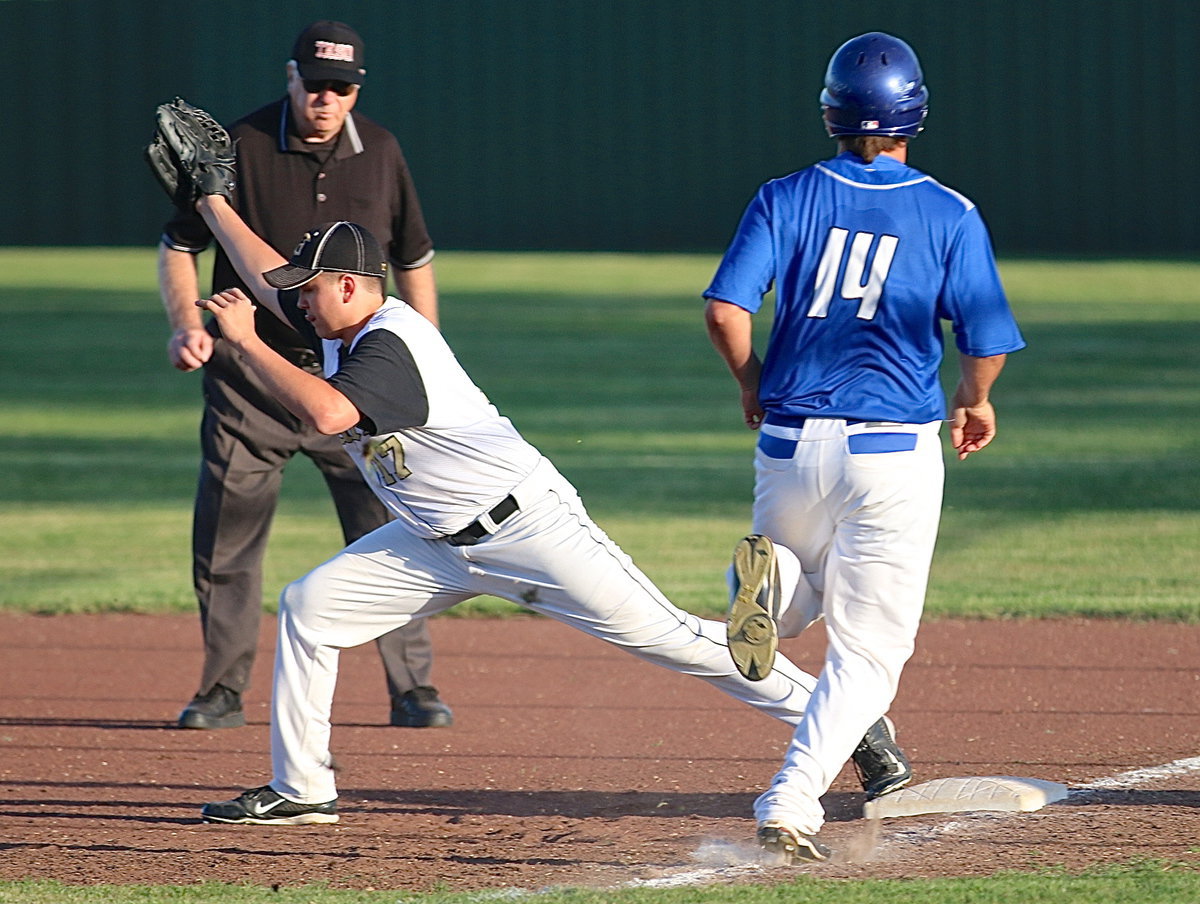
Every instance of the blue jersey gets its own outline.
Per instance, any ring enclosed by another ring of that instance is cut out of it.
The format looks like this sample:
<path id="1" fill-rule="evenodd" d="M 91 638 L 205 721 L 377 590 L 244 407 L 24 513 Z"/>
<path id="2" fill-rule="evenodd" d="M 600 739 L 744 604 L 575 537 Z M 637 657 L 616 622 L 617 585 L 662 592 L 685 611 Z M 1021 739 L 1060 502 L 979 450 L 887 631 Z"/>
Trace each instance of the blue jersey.
<path id="1" fill-rule="evenodd" d="M 921 172 L 884 155 L 869 164 L 848 151 L 835 158 L 762 185 L 748 207 L 705 297 L 725 301 L 755 313 L 774 284 L 777 306 L 760 382 L 759 400 L 766 412 L 798 417 L 819 417 L 923 423 L 945 418 L 945 400 L 937 375 L 943 352 L 942 319 L 953 325 L 958 349 L 969 356 L 989 357 L 1025 347 L 1001 286 L 986 226 L 971 201 Z"/>

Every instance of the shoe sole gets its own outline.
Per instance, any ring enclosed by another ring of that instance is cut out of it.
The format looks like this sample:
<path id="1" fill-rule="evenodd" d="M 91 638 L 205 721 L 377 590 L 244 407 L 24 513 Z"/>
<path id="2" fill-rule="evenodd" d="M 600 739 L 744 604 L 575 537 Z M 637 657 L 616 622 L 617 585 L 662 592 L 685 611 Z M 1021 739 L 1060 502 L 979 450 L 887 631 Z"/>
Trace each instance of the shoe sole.
<path id="1" fill-rule="evenodd" d="M 264 818 L 249 817 L 235 818 L 223 818 L 202 814 L 203 821 L 208 823 L 229 824 L 276 825 L 292 825 L 333 824 L 338 822 L 340 817 L 336 814 L 308 813 L 288 817 Z"/>
<path id="2" fill-rule="evenodd" d="M 825 862 L 830 858 L 831 852 L 821 844 L 810 838 L 796 834 L 783 827 L 766 826 L 759 829 L 757 835 L 759 846 L 768 857 L 783 865 L 811 862 Z"/>
<path id="3" fill-rule="evenodd" d="M 778 644 L 778 630 L 771 612 L 761 601 L 764 591 L 772 589 L 770 579 L 776 569 L 773 543 L 765 537 L 753 536 L 742 539 L 735 549 L 733 559 L 734 574 L 737 588 L 727 614 L 727 639 L 731 656 L 740 674 L 748 680 L 757 681 L 766 678 L 773 666 Z"/>
<path id="4" fill-rule="evenodd" d="M 214 730 L 218 729 L 242 727 L 246 724 L 244 713 L 239 712 L 217 717 L 212 717 L 192 712 L 185 712 L 179 717 L 178 727 L 183 729 L 204 730 Z"/>
<path id="5" fill-rule="evenodd" d="M 911 781 L 912 777 L 911 773 L 893 782 L 888 784 L 883 787 L 867 793 L 866 800 L 871 801 L 906 787 Z"/>
<path id="6" fill-rule="evenodd" d="M 391 715 L 389 724 L 393 727 L 426 728 L 431 727 L 447 727 L 453 724 L 452 716 L 444 714 L 438 714 L 433 716 L 417 719 L 409 717 Z"/>

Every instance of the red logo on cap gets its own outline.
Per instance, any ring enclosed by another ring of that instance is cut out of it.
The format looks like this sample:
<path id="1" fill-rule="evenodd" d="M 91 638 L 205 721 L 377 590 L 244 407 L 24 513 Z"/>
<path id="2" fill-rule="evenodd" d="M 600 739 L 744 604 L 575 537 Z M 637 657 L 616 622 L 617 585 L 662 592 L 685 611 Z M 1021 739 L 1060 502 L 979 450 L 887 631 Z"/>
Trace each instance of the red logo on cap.
<path id="1" fill-rule="evenodd" d="M 316 59 L 354 63 L 354 48 L 352 44 L 339 43 L 318 40 L 314 44 L 314 55 Z"/>

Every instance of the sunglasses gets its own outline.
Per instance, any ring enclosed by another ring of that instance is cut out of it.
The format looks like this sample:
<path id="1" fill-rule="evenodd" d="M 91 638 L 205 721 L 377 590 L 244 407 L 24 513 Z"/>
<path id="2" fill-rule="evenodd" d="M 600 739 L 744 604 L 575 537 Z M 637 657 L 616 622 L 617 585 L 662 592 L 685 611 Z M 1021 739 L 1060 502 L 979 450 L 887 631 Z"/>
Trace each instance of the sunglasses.
<path id="1" fill-rule="evenodd" d="M 303 87 L 306 92 L 312 94 L 321 94 L 330 89 L 336 94 L 343 97 L 350 95 L 357 86 L 352 83 L 336 80 L 319 80 L 303 79 Z"/>

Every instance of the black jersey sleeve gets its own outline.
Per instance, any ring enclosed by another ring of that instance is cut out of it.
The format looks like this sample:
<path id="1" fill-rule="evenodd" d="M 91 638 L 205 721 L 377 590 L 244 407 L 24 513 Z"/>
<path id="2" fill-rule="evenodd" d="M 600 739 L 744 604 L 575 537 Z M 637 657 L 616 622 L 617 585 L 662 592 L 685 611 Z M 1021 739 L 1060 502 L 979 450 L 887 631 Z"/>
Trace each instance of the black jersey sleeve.
<path id="1" fill-rule="evenodd" d="M 177 208 L 173 212 L 172 218 L 164 225 L 161 240 L 165 244 L 174 250 L 192 253 L 198 253 L 206 249 L 212 242 L 212 234 L 197 211 Z"/>
<path id="2" fill-rule="evenodd" d="M 376 329 L 363 335 L 348 355 L 344 355 L 338 371 L 329 379 L 329 383 L 349 398 L 363 416 L 360 426 L 372 435 L 380 435 L 411 427 L 423 426 L 428 421 L 429 409 L 428 397 L 421 373 L 406 343 L 398 336 L 388 330 Z"/>

